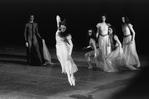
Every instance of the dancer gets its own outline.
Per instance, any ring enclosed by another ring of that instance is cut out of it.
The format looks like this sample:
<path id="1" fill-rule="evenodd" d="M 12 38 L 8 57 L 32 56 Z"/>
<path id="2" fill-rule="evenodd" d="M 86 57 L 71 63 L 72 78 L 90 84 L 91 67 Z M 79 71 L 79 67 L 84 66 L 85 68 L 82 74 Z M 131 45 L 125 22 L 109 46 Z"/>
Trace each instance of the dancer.
<path id="1" fill-rule="evenodd" d="M 31 65 L 46 65 L 47 63 L 51 63 L 49 64 L 53 63 L 51 61 L 50 53 L 49 53 L 45 43 L 45 41 L 40 35 L 38 31 L 38 24 L 34 22 L 34 16 L 32 15 L 30 16 L 30 20 L 25 26 L 25 28 L 24 35 L 26 43 L 27 55 L 28 64 Z"/>
<path id="2" fill-rule="evenodd" d="M 140 67 L 140 63 L 138 55 L 136 50 L 135 37 L 135 32 L 132 25 L 129 21 L 128 17 L 127 16 L 123 16 L 122 19 L 123 24 L 122 25 L 122 29 L 124 37 L 123 40 L 123 48 L 125 57 L 125 61 L 127 62 L 124 62 L 128 65 L 137 66 L 135 67 Z"/>
<path id="3" fill-rule="evenodd" d="M 90 57 L 93 56 L 94 56 L 94 59 L 96 57 L 96 53 L 98 53 L 97 46 L 96 48 L 97 41 L 95 35 L 95 33 L 93 29 L 89 29 L 88 32 L 88 37 L 87 35 L 89 42 L 89 46 L 85 47 L 84 48 L 84 49 L 91 48 L 94 50 L 88 52 L 85 54 L 85 58 L 89 66 L 88 69 L 92 69 L 93 68 L 91 64 L 91 60 Z M 96 58 L 95 61 L 96 63 Z"/>
<path id="4" fill-rule="evenodd" d="M 56 51 L 57 57 L 61 65 L 62 71 L 62 73 L 66 73 L 68 78 L 68 80 L 71 86 L 75 86 L 75 80 L 74 73 L 78 71 L 78 69 L 71 56 L 73 47 L 73 44 L 71 40 L 71 36 L 70 34 L 66 34 L 67 32 L 66 30 L 67 26 L 66 28 L 66 23 L 65 19 L 64 21 L 61 21 L 60 17 L 58 15 L 56 16 L 57 26 L 56 37 Z"/>
<path id="5" fill-rule="evenodd" d="M 114 44 L 115 46 L 112 52 L 107 56 L 106 61 L 107 64 L 110 69 L 109 72 L 118 72 L 121 68 L 126 66 L 128 68 L 131 70 L 138 70 L 134 67 L 126 64 L 125 61 L 124 55 L 121 42 L 119 40 L 117 35 L 114 35 Z"/>
<path id="6" fill-rule="evenodd" d="M 108 23 L 106 23 L 106 15 L 103 15 L 102 18 L 102 22 L 97 24 L 96 26 L 97 28 L 97 33 L 96 37 L 97 35 L 99 39 L 98 43 L 99 41 L 99 47 L 100 47 L 102 51 L 104 56 L 106 57 L 111 51 L 110 50 L 109 39 L 108 30 L 109 26 L 112 26 Z"/>

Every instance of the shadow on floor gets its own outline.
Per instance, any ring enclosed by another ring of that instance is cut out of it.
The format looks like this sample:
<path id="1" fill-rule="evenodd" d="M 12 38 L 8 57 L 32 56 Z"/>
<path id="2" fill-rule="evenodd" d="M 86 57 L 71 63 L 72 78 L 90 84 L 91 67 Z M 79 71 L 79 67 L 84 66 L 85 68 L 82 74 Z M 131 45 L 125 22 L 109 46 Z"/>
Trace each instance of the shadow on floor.
<path id="1" fill-rule="evenodd" d="M 27 57 L 25 55 L 21 55 L 9 54 L 0 54 L 0 62 L 6 63 L 10 63 L 22 65 L 28 65 L 27 61 Z M 51 59 L 53 63 L 59 64 L 57 63 L 59 63 L 57 59 Z"/>
<path id="2" fill-rule="evenodd" d="M 25 55 L 21 55 L 9 54 L 0 54 L 0 58 L 17 58 L 22 59 L 26 59 L 26 56 Z"/>
<path id="3" fill-rule="evenodd" d="M 132 83 L 130 83 L 130 84 L 127 88 L 116 94 L 111 98 L 109 99 L 149 99 L 149 76 L 148 78 L 149 72 L 149 67 L 143 67 L 145 68 L 141 68 L 141 70 L 140 74 L 136 77 Z"/>

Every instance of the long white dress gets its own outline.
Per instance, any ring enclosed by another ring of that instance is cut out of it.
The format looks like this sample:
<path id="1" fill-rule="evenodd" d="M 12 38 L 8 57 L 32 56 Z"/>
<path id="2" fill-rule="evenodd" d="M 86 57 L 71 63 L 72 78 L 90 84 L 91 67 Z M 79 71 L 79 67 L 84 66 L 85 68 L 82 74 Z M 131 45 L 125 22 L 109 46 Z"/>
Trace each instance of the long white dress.
<path id="1" fill-rule="evenodd" d="M 130 33 L 130 28 L 132 28 L 132 26 L 133 25 L 129 24 L 122 27 L 122 28 L 124 35 L 128 35 L 124 37 L 123 40 L 123 47 L 125 58 L 125 62 L 128 66 L 129 65 L 140 67 L 140 63 L 139 58 L 137 53 L 136 48 L 135 40 L 133 40 L 131 44 L 127 44 L 132 40 L 132 35 Z"/>
<path id="2" fill-rule="evenodd" d="M 68 60 L 69 52 L 71 50 L 71 46 L 67 43 L 65 42 L 63 38 L 60 37 L 58 33 L 60 32 L 58 30 L 56 33 L 56 53 L 59 61 L 61 65 L 62 71 L 62 73 L 71 73 L 69 74 L 74 73 L 78 70 L 78 69 L 73 60 L 72 61 L 72 57 L 71 60 Z M 71 37 L 67 37 L 69 38 L 70 41 L 71 39 Z"/>
<path id="3" fill-rule="evenodd" d="M 99 47 L 100 47 L 102 51 L 104 56 L 106 57 L 111 51 L 111 47 L 109 45 L 109 39 L 108 30 L 109 24 L 105 23 L 106 24 L 100 23 L 99 23 L 95 26 L 100 29 L 100 33 L 98 43 L 99 41 Z"/>
<path id="4" fill-rule="evenodd" d="M 106 72 L 110 72 L 111 69 L 110 68 L 107 64 L 106 61 L 104 54 L 101 48 L 99 47 L 97 51 L 96 53 L 95 51 L 96 55 L 95 59 L 96 61 L 95 60 L 97 67 L 102 69 L 102 70 Z"/>
<path id="5" fill-rule="evenodd" d="M 57 29 L 56 36 L 56 51 L 57 57 L 61 65 L 62 71 L 62 73 L 66 73 L 67 74 L 69 83 L 71 84 L 70 77 L 70 75 L 74 75 L 72 74 L 78 71 L 78 69 L 71 56 L 68 60 L 69 55 L 70 57 L 71 55 L 72 48 L 73 46 L 72 45 L 67 43 L 68 42 L 63 41 L 65 40 L 59 36 L 60 31 L 58 30 Z M 68 39 L 70 43 L 71 41 L 71 35 L 69 35 L 68 37 L 67 35 L 67 41 Z"/>

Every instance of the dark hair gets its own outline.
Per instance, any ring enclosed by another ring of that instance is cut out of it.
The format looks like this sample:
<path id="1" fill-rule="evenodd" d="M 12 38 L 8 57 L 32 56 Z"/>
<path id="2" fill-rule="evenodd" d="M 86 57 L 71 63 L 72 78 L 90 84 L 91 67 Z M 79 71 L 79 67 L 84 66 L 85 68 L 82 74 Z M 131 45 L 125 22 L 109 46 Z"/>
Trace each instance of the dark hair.
<path id="1" fill-rule="evenodd" d="M 125 23 L 127 24 L 131 23 L 130 22 L 129 18 L 125 15 L 121 16 L 125 18 Z"/>
<path id="2" fill-rule="evenodd" d="M 94 39 L 96 43 L 97 41 L 95 34 L 95 32 L 91 27 L 90 29 L 88 29 L 87 34 L 87 38 L 88 42 L 90 39 Z M 92 31 L 92 35 L 90 36 L 88 35 L 88 31 L 91 30 Z"/>
<path id="3" fill-rule="evenodd" d="M 65 32 L 61 32 L 59 33 L 60 37 L 65 38 L 69 35 L 68 32 L 68 24 L 65 18 L 64 20 L 59 23 L 59 26 L 63 25 L 67 27 L 66 28 Z"/>
<path id="4" fill-rule="evenodd" d="M 66 19 L 65 19 L 59 23 L 60 27 L 62 25 L 66 26 Z"/>
<path id="5" fill-rule="evenodd" d="M 114 35 L 117 35 L 115 28 L 112 26 L 108 27 L 111 28 L 113 32 L 112 35 L 112 40 L 115 47 L 116 41 L 114 38 Z"/>
<path id="6" fill-rule="evenodd" d="M 101 15 L 104 16 L 107 18 L 107 15 L 105 14 Z"/>
<path id="7" fill-rule="evenodd" d="M 102 18 L 104 15 L 107 21 L 107 15 L 105 14 L 104 13 L 101 17 L 100 21 L 102 22 Z"/>
<path id="8" fill-rule="evenodd" d="M 115 28 L 113 26 L 109 26 L 109 28 L 111 28 L 113 32 L 113 35 L 116 35 L 117 34 Z"/>

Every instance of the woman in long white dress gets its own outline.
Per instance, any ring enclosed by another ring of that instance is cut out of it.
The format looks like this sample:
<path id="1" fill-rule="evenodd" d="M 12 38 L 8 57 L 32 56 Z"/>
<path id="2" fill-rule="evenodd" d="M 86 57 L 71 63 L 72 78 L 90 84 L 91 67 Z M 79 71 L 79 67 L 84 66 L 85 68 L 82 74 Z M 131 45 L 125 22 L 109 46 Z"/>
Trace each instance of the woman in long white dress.
<path id="1" fill-rule="evenodd" d="M 136 68 L 130 65 L 127 65 L 125 62 L 125 57 L 123 52 L 122 45 L 117 36 L 118 35 L 114 35 L 114 40 L 116 41 L 114 50 L 106 57 L 106 63 L 110 69 L 109 72 L 118 72 L 122 67 L 126 67 L 131 70 L 138 70 Z"/>
<path id="2" fill-rule="evenodd" d="M 122 29 L 124 37 L 123 40 L 123 47 L 125 58 L 125 63 L 128 65 L 137 66 L 135 67 L 140 67 L 140 63 L 138 55 L 136 50 L 135 37 L 135 32 L 133 28 L 132 24 L 130 24 L 130 23 L 127 16 L 123 16 L 125 17 L 122 17 L 122 23 L 123 21 Z"/>
<path id="3" fill-rule="evenodd" d="M 75 80 L 74 73 L 78 71 L 78 69 L 71 56 L 73 47 L 73 44 L 71 40 L 71 36 L 70 34 L 66 35 L 65 36 L 66 30 L 66 25 L 65 21 L 60 22 L 62 21 L 61 20 L 59 16 L 58 15 L 56 16 L 57 26 L 58 27 L 57 30 L 55 37 L 56 35 L 56 51 L 57 57 L 61 65 L 62 71 L 62 73 L 66 73 L 68 78 L 68 80 L 71 86 L 75 86 Z"/>
<path id="4" fill-rule="evenodd" d="M 101 49 L 103 53 L 104 57 L 106 57 L 111 51 L 111 49 L 109 45 L 109 39 L 108 30 L 109 26 L 112 26 L 108 23 L 106 23 L 106 15 L 103 15 L 102 18 L 102 22 L 97 24 L 96 26 L 97 28 L 97 33 L 96 38 L 97 36 L 99 40 L 98 41 L 99 46 Z"/>

